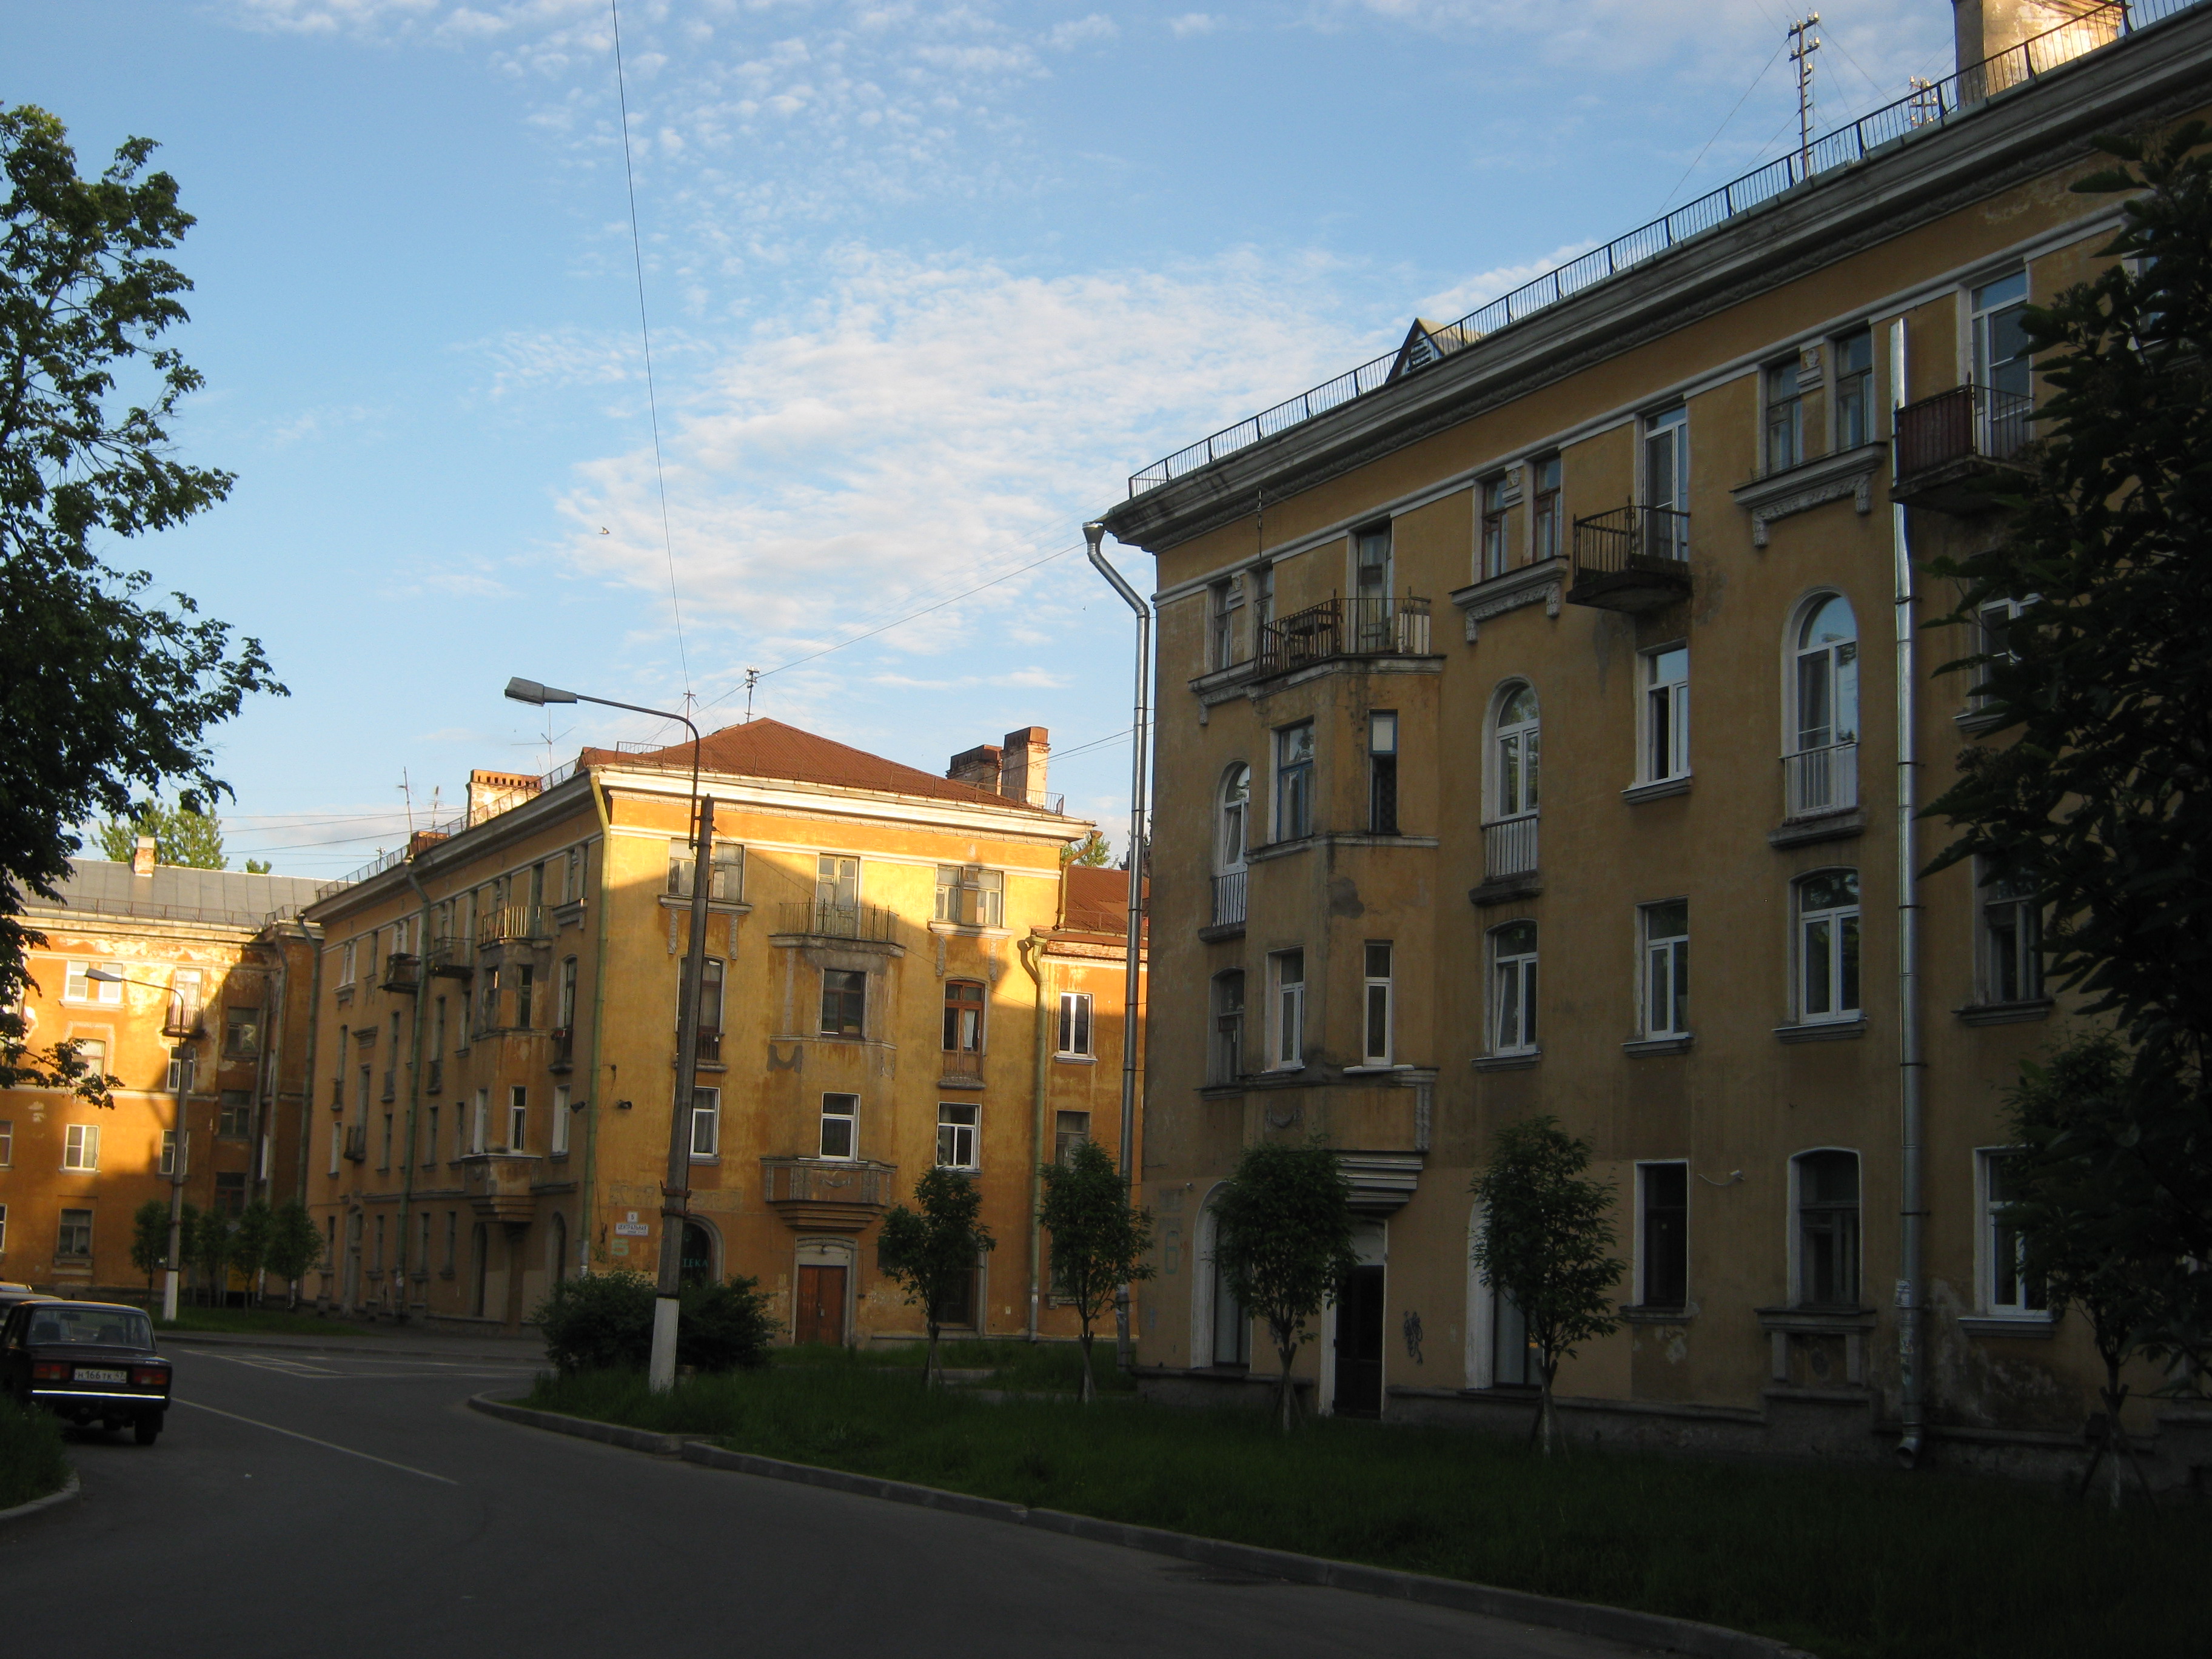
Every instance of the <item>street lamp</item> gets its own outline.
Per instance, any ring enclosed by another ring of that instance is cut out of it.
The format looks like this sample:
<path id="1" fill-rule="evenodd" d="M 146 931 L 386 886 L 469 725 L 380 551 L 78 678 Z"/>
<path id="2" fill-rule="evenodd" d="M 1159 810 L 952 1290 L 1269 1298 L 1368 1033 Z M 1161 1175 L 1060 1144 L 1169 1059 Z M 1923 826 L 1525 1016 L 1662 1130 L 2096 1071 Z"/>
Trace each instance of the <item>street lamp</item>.
<path id="1" fill-rule="evenodd" d="M 504 690 L 508 699 L 532 705 L 586 702 L 677 720 L 690 730 L 693 750 L 690 794 L 695 823 L 690 939 L 684 967 L 685 989 L 679 1001 L 678 1078 L 670 1127 L 667 1170 L 663 1187 L 662 1229 L 648 1381 L 653 1392 L 672 1389 L 675 1377 L 681 1273 L 682 1228 L 688 1212 L 691 1108 L 696 1087 L 698 1020 L 712 861 L 713 801 L 699 795 L 701 741 L 697 726 L 685 715 L 557 689 L 514 677 Z"/>
<path id="2" fill-rule="evenodd" d="M 186 1097 L 191 1080 L 191 1066 L 173 1052 L 172 1059 L 175 1072 L 174 1117 L 170 1176 L 171 1186 L 161 1317 L 172 1324 L 178 1318 L 182 1212 L 185 1181 Z M 135 980 L 106 966 L 94 966 L 86 970 L 88 980 L 105 983 L 133 984 L 173 994 L 173 988 L 149 981 Z"/>

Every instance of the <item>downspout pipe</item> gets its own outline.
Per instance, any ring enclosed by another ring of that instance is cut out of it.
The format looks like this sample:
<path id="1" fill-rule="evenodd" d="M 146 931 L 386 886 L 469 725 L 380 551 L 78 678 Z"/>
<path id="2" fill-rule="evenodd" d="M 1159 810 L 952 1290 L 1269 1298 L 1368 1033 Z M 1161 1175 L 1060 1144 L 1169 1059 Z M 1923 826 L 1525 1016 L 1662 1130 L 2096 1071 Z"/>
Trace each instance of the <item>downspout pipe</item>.
<path id="1" fill-rule="evenodd" d="M 410 854 L 402 866 L 420 902 L 416 935 L 417 967 L 410 1049 L 409 1093 L 401 1200 L 398 1218 L 399 1238 L 395 1257 L 399 1275 L 398 1322 L 406 1323 L 410 1211 L 416 1168 L 419 1161 L 418 1139 L 422 1072 L 423 1012 L 430 980 L 428 956 L 432 903 L 416 873 L 415 857 Z M 418 1267 L 427 1276 L 427 1255 Z"/>
<path id="2" fill-rule="evenodd" d="M 1136 615 L 1136 643 L 1130 821 L 1127 853 L 1127 939 L 1119 1160 L 1126 1196 L 1134 1196 L 1135 1122 L 1139 1091 L 1139 1031 L 1142 996 L 1142 951 L 1146 837 L 1150 681 L 1152 616 L 1151 607 L 1102 554 L 1106 526 L 1096 520 L 1082 526 L 1089 560 Z M 1134 1364 L 1130 1317 L 1130 1286 L 1125 1282 L 1116 1291 L 1117 1361 L 1125 1372 Z"/>
<path id="3" fill-rule="evenodd" d="M 597 775 L 586 777 L 599 826 L 596 933 L 592 1036 L 592 1068 L 587 1074 L 583 1174 L 579 1198 L 580 1273 L 587 1277 L 591 1272 L 597 1123 L 599 1116 L 599 1099 L 605 1079 L 605 1010 L 610 901 L 611 811 L 606 793 Z"/>
<path id="4" fill-rule="evenodd" d="M 1033 1153 L 1030 1163 L 1027 1340 L 1035 1344 L 1041 1337 L 1042 1256 L 1041 1212 L 1048 1076 L 1048 1004 L 1043 958 L 1048 940 L 1034 933 L 1016 942 L 1021 963 L 1035 982 L 1033 1060 Z M 1060 878 L 1064 895 L 1066 878 L 1065 865 Z"/>
<path id="5" fill-rule="evenodd" d="M 295 1195 L 302 1205 L 307 1204 L 312 1153 L 313 1103 L 324 955 L 322 943 L 303 919 L 299 919 L 300 938 L 307 944 L 311 960 L 308 1018 L 304 1048 L 300 1134 Z M 282 1085 L 280 1073 L 278 1087 L 281 1105 Z"/>
<path id="6" fill-rule="evenodd" d="M 1921 910 L 1915 833 L 1917 808 L 1917 757 L 1915 586 L 1905 507 L 1892 501 L 1896 718 L 1896 858 L 1900 1138 L 1899 1192 L 1899 1267 L 1895 1294 L 1902 1432 L 1896 1455 L 1905 1468 L 1917 1467 L 1924 1449 L 1926 1369 L 1923 1285 L 1924 1207 L 1924 1108 L 1919 960 Z M 1906 401 L 1906 324 L 1901 317 L 1889 326 L 1889 374 L 1893 412 Z"/>

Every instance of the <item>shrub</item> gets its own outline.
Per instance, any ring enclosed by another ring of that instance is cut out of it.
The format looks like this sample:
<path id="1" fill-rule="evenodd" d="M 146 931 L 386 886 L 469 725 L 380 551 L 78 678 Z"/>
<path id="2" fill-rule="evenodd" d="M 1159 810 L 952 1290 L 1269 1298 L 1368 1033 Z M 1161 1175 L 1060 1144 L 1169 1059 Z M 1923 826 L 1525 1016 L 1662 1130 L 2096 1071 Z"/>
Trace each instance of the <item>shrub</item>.
<path id="1" fill-rule="evenodd" d="M 0 1509 L 9 1508 L 59 1490 L 67 1481 L 70 1472 L 58 1419 L 43 1409 L 27 1409 L 9 1400 L 0 1397 Z"/>
<path id="2" fill-rule="evenodd" d="M 544 1332 L 548 1358 L 562 1375 L 600 1370 L 645 1370 L 649 1361 L 656 1286 L 653 1281 L 635 1272 L 620 1271 L 568 1279 L 560 1284 L 532 1317 Z M 777 1329 L 754 1279 L 739 1277 L 723 1284 L 684 1286 L 681 1295 L 678 1362 L 709 1373 L 765 1365 L 769 1344 Z"/>

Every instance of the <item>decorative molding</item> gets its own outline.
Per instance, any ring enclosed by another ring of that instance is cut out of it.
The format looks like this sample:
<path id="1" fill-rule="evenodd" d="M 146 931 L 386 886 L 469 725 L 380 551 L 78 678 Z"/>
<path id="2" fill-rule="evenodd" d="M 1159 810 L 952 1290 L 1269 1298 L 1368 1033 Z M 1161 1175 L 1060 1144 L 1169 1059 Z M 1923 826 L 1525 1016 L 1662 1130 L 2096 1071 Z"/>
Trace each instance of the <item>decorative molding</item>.
<path id="1" fill-rule="evenodd" d="M 1867 1034 L 1868 1024 L 1863 1014 L 1850 1019 L 1787 1024 L 1772 1029 L 1775 1035 L 1784 1043 L 1799 1043 L 1845 1040 L 1863 1037 Z"/>
<path id="2" fill-rule="evenodd" d="M 2042 1021 L 2049 1018 L 2053 1005 L 2049 998 L 2008 1003 L 1967 1005 L 1954 1011 L 1961 1024 L 1969 1026 L 1986 1026 Z"/>
<path id="3" fill-rule="evenodd" d="M 1197 936 L 1201 942 L 1209 943 L 1243 939 L 1246 933 L 1246 924 L 1242 921 L 1230 923 L 1221 923 L 1203 927 L 1197 930 Z"/>
<path id="4" fill-rule="evenodd" d="M 1787 822 L 1766 833 L 1770 845 L 1778 850 L 1825 842 L 1855 837 L 1862 834 L 1867 823 L 1863 809 L 1854 810 Z"/>
<path id="5" fill-rule="evenodd" d="M 1514 569 L 1449 593 L 1449 601 L 1465 611 L 1465 637 L 1469 645 L 1477 642 L 1480 623 L 1541 602 L 1548 617 L 1555 619 L 1560 615 L 1566 559 L 1556 556 Z"/>
<path id="6" fill-rule="evenodd" d="M 1541 1057 L 1541 1050 L 1529 1053 L 1475 1056 L 1472 1062 L 1474 1070 L 1486 1073 L 1531 1069 L 1538 1064 Z"/>
<path id="7" fill-rule="evenodd" d="M 1413 1195 L 1426 1159 L 1422 1152 L 1345 1152 L 1338 1153 L 1337 1163 L 1351 1184 L 1350 1207 L 1358 1214 L 1389 1215 L 1404 1207 Z"/>
<path id="8" fill-rule="evenodd" d="M 1875 442 L 1808 461 L 1775 474 L 1736 487 L 1730 492 L 1736 503 L 1750 512 L 1753 521 L 1753 545 L 1759 549 L 1769 545 L 1768 524 L 1850 495 L 1856 512 L 1863 517 L 1872 510 L 1872 480 L 1887 460 L 1887 444 Z"/>

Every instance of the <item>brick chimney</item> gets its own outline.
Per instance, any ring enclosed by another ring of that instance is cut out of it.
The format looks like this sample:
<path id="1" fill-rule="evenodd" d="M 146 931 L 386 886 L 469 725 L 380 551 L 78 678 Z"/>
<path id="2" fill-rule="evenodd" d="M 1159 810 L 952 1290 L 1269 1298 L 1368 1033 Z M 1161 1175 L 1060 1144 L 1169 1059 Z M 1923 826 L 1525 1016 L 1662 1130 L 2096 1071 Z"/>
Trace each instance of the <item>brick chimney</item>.
<path id="1" fill-rule="evenodd" d="M 151 878 L 155 868 L 156 842 L 155 836 L 141 836 L 137 838 L 131 862 L 134 878 Z"/>
<path id="2" fill-rule="evenodd" d="M 1000 769 L 999 793 L 1011 799 L 1041 807 L 1046 803 L 1047 769 L 1049 748 L 1048 728 L 1034 726 L 1006 733 Z"/>
<path id="3" fill-rule="evenodd" d="M 975 747 L 951 757 L 946 775 L 948 779 L 969 784 L 995 793 L 1000 790 L 1001 751 L 998 746 L 986 744 Z"/>

